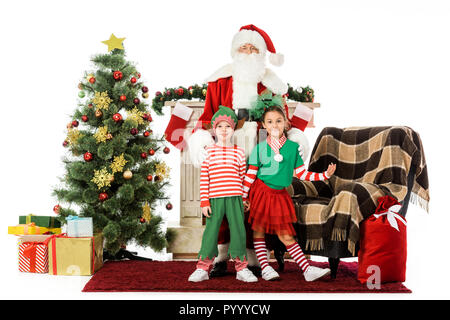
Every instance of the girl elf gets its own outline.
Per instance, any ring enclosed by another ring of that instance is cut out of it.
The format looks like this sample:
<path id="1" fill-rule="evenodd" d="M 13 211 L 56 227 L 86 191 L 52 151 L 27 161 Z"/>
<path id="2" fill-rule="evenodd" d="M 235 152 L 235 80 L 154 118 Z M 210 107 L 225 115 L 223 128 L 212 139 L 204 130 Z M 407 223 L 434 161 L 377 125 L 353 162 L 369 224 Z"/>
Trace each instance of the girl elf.
<path id="1" fill-rule="evenodd" d="M 336 169 L 336 164 L 330 164 L 326 172 L 320 173 L 307 172 L 302 159 L 298 153 L 299 144 L 287 139 L 284 132 L 287 124 L 287 120 L 281 108 L 276 104 L 265 108 L 261 119 L 263 127 L 268 131 L 267 139 L 259 144 L 253 149 L 249 159 L 249 167 L 244 180 L 244 205 L 248 211 L 250 207 L 249 222 L 254 232 L 253 235 L 255 252 L 260 263 L 262 271 L 262 278 L 266 280 L 274 280 L 279 278 L 278 273 L 268 264 L 266 248 L 264 237 L 266 233 L 278 235 L 279 239 L 286 247 L 289 253 L 302 270 L 306 281 L 313 281 L 330 273 L 330 268 L 323 269 L 310 266 L 300 247 L 294 238 L 296 234 L 292 224 L 297 220 L 292 200 L 285 188 L 291 184 L 293 172 L 300 179 L 313 181 L 329 179 Z"/>
<path id="2" fill-rule="evenodd" d="M 202 214 L 207 217 L 196 269 L 190 276 L 188 281 L 197 282 L 210 279 L 208 273 L 214 257 L 218 255 L 217 245 L 219 229 L 225 214 L 229 223 L 230 235 L 230 242 L 228 253 L 235 261 L 236 279 L 246 282 L 254 282 L 258 280 L 247 267 L 248 263 L 246 257 L 246 231 L 244 226 L 243 183 L 246 167 L 245 153 L 243 149 L 235 145 L 231 141 L 238 120 L 233 110 L 227 107 L 221 106 L 212 118 L 211 123 L 217 138 L 217 144 L 207 147 L 207 158 L 201 165 L 200 192 Z"/>

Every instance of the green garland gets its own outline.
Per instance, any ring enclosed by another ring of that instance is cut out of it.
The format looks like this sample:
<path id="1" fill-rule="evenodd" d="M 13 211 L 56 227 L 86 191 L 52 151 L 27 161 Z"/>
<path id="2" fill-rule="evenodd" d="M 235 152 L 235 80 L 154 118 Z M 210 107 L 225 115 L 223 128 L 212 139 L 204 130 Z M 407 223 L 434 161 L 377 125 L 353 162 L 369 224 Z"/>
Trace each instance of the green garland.
<path id="1" fill-rule="evenodd" d="M 195 84 L 187 88 L 182 86 L 174 88 L 165 88 L 163 92 L 159 91 L 155 93 L 155 96 L 152 101 L 152 107 L 158 114 L 162 114 L 162 109 L 166 101 L 188 100 L 197 99 L 204 101 L 206 96 L 207 84 L 199 85 Z M 308 86 L 304 87 L 300 87 L 301 91 L 292 87 L 288 83 L 288 91 L 285 97 L 290 100 L 301 102 L 314 102 L 314 90 Z"/>

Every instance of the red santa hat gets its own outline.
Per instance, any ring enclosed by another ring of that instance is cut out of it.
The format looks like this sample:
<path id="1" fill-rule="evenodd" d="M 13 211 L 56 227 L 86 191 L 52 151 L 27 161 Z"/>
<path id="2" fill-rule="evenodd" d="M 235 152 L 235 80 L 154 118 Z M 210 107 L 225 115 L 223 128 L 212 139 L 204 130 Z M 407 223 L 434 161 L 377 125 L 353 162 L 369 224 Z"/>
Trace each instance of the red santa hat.
<path id="1" fill-rule="evenodd" d="M 284 62 L 284 56 L 281 54 L 276 52 L 275 48 L 270 38 L 266 32 L 259 28 L 251 24 L 241 27 L 239 32 L 235 35 L 232 41 L 232 45 L 231 54 L 233 58 L 239 48 L 244 44 L 249 43 L 253 45 L 258 48 L 261 54 L 265 54 L 268 50 L 270 53 L 269 60 L 271 64 L 277 66 L 281 66 Z"/>

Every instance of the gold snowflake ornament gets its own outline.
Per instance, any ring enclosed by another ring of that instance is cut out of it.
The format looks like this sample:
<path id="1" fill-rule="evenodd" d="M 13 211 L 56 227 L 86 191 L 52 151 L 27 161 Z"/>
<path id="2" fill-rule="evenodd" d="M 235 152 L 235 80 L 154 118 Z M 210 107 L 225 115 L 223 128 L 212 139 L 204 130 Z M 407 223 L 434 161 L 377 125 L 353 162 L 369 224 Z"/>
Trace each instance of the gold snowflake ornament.
<path id="1" fill-rule="evenodd" d="M 128 161 L 124 159 L 124 155 L 123 152 L 120 156 L 116 156 L 110 166 L 111 169 L 113 173 L 120 172 L 122 172 L 125 165 Z"/>
<path id="2" fill-rule="evenodd" d="M 170 168 L 164 163 L 157 163 L 155 167 L 155 174 L 163 179 L 169 178 L 168 177 L 170 173 Z"/>
<path id="3" fill-rule="evenodd" d="M 82 136 L 78 129 L 73 128 L 69 128 L 71 129 L 68 129 L 68 133 L 67 138 L 66 140 L 68 141 L 70 145 L 76 145 L 78 141 L 78 139 Z"/>
<path id="4" fill-rule="evenodd" d="M 114 175 L 108 172 L 106 168 L 104 168 L 100 170 L 94 170 L 94 176 L 92 180 L 91 181 L 95 183 L 98 187 L 98 189 L 111 186 L 111 182 L 114 178 Z"/>
<path id="5" fill-rule="evenodd" d="M 138 125 L 145 124 L 145 122 L 143 118 L 144 114 L 144 112 L 138 110 L 137 107 L 134 107 L 131 111 L 127 111 L 127 120 L 131 120 L 137 122 Z"/>
<path id="6" fill-rule="evenodd" d="M 107 126 L 103 126 L 103 127 L 98 128 L 97 132 L 94 134 L 95 140 L 96 138 L 97 143 L 106 142 L 106 141 L 108 138 L 108 128 Z"/>
<path id="7" fill-rule="evenodd" d="M 143 209 L 142 218 L 145 219 L 146 222 L 149 222 L 151 219 L 151 210 L 150 206 L 147 201 L 143 207 Z"/>
<path id="8" fill-rule="evenodd" d="M 113 100 L 109 98 L 107 91 L 101 93 L 96 91 L 95 94 L 95 96 L 92 102 L 93 102 L 98 109 L 103 109 L 107 110 L 109 107 L 109 105 L 112 101 Z"/>

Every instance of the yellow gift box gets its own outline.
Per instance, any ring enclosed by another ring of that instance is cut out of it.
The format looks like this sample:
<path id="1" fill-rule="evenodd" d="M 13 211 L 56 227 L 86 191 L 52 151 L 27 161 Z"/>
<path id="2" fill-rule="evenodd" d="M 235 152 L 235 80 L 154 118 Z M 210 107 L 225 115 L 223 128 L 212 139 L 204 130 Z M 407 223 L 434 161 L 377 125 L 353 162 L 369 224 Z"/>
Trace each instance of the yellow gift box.
<path id="1" fill-rule="evenodd" d="M 60 234 L 61 232 L 61 228 L 49 228 L 36 226 L 35 223 L 31 223 L 27 224 L 21 224 L 14 226 L 8 226 L 8 234 L 21 235 L 35 235 L 44 234 L 49 232 L 53 234 Z"/>
<path id="2" fill-rule="evenodd" d="M 56 275 L 92 275 L 103 266 L 103 238 L 101 234 L 95 234 L 94 237 L 68 237 L 64 234 L 59 235 L 53 235 L 48 240 L 49 268 L 49 274 Z"/>

